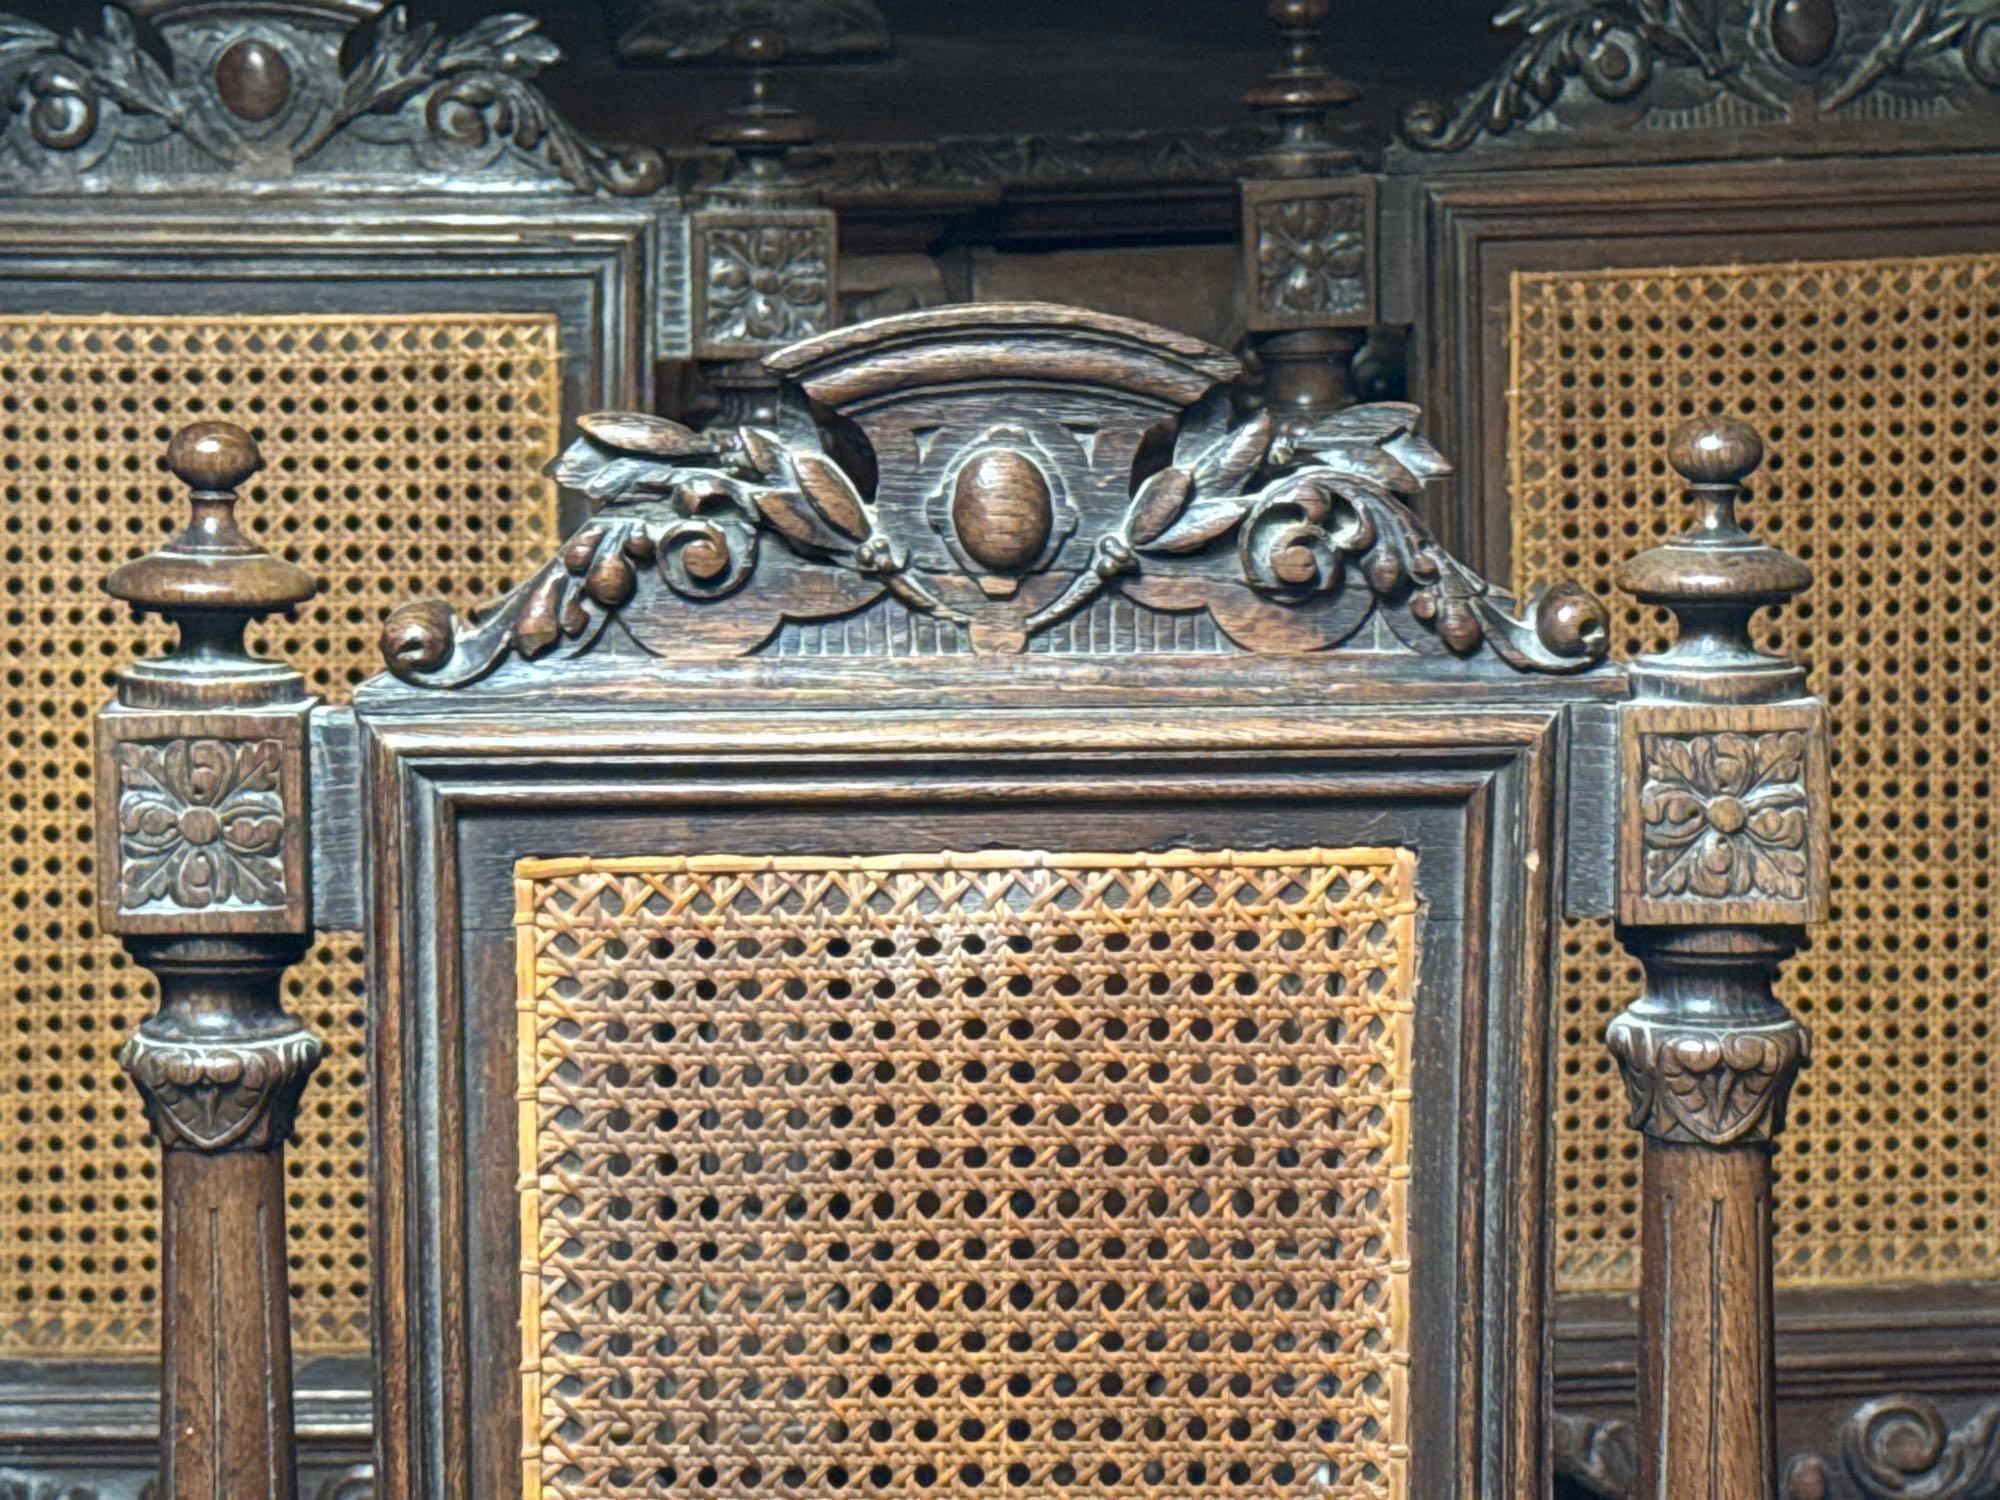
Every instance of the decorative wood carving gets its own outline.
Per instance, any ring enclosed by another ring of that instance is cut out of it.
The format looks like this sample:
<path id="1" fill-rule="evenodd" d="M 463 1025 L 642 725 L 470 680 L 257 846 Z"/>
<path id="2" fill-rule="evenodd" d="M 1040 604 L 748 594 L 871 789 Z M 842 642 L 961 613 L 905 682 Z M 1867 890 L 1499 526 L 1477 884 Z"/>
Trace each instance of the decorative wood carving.
<path id="1" fill-rule="evenodd" d="M 1811 573 L 1793 557 L 1756 543 L 1735 521 L 1740 485 L 1762 458 L 1758 436 L 1740 422 L 1721 418 L 1692 421 L 1673 435 L 1668 454 L 1700 512 L 1695 530 L 1626 564 L 1619 582 L 1643 602 L 1670 607 L 1679 623 L 1677 644 L 1632 666 L 1635 701 L 1620 708 L 1619 933 L 1645 969 L 1644 993 L 1610 1024 L 1606 1042 L 1626 1078 L 1633 1127 L 1643 1133 L 1643 1247 L 1637 1495 L 1723 1494 L 1769 1500 L 1777 1494 L 1771 1277 L 1770 1150 L 1807 1043 L 1804 1030 L 1772 995 L 1772 979 L 1809 922 L 1825 916 L 1827 807 L 1823 706 L 1807 696 L 1801 669 L 1757 651 L 1747 635 L 1752 614 L 1805 588 Z"/>
<path id="2" fill-rule="evenodd" d="M 121 908 L 134 911 L 159 903 L 186 911 L 215 907 L 283 908 L 286 895 L 284 859 L 286 811 L 280 792 L 281 742 L 274 738 L 239 740 L 177 738 L 161 742 L 126 741 L 116 745 Z"/>
<path id="3" fill-rule="evenodd" d="M 249 543 L 234 521 L 235 490 L 262 466 L 248 433 L 223 422 L 185 427 L 168 447 L 167 465 L 191 490 L 191 525 L 164 548 L 115 571 L 106 588 L 138 609 L 168 615 L 181 631 L 176 651 L 120 673 L 117 701 L 98 716 L 101 804 L 117 811 L 99 830 L 103 921 L 158 979 L 160 1006 L 120 1053 L 162 1147 L 162 1485 L 171 1495 L 223 1494 L 293 1500 L 296 1488 L 283 1154 L 300 1096 L 323 1051 L 320 1040 L 281 1008 L 283 972 L 305 952 L 311 936 L 306 841 L 305 725 L 312 703 L 297 672 L 247 655 L 243 632 L 254 619 L 304 603 L 316 589 L 310 577 Z"/>
<path id="4" fill-rule="evenodd" d="M 0 132 L 0 183 L 19 190 L 152 185 L 169 176 L 224 170 L 262 179 L 341 177 L 386 161 L 419 172 L 491 172 L 525 181 L 556 179 L 578 190 L 641 195 L 662 185 L 665 165 L 655 151 L 593 143 L 556 114 L 532 81 L 563 55 L 530 16 L 493 15 L 453 38 L 429 23 L 412 24 L 404 7 L 389 9 L 346 64 L 342 53 L 351 27 L 381 7 L 333 0 L 207 4 L 176 0 L 147 6 L 170 53 L 168 67 L 153 59 L 124 10 L 107 4 L 95 31 L 82 26 L 60 33 L 24 20 L 0 17 L 0 97 L 12 104 Z"/>
<path id="5" fill-rule="evenodd" d="M 892 35 L 875 0 L 616 0 L 612 7 L 619 20 L 615 49 L 621 60 L 674 63 L 716 60 L 731 53 L 737 38 L 747 30 L 768 29 L 782 33 L 792 56 L 818 60 L 839 60 L 880 56 L 892 50 Z"/>
<path id="6" fill-rule="evenodd" d="M 1551 1443 L 1554 1466 L 1559 1475 L 1588 1488 L 1594 1494 L 1622 1500 L 1633 1493 L 1637 1464 L 1637 1431 L 1632 1422 L 1624 1418 L 1594 1419 L 1558 1411 L 1552 1416 Z"/>
<path id="7" fill-rule="evenodd" d="M 1245 241 L 1249 256 L 1250 327 L 1257 331 L 1368 325 L 1375 316 L 1374 266 L 1375 198 L 1373 178 L 1353 177 L 1303 185 L 1274 182 L 1244 184 Z"/>
<path id="8" fill-rule="evenodd" d="M 391 668 L 408 682 L 452 687 L 479 679 L 510 656 L 567 660 L 597 649 L 615 619 L 619 640 L 651 655 L 714 655 L 754 651 L 784 622 L 849 614 L 890 593 L 901 606 L 962 629 L 972 651 L 1011 652 L 1113 588 L 1147 610 L 1208 613 L 1239 646 L 1265 651 L 1325 650 L 1368 631 L 1376 649 L 1494 659 L 1519 672 L 1576 672 L 1603 658 L 1603 614 L 1580 590 L 1550 589 L 1528 615 L 1441 550 L 1403 503 L 1449 466 L 1416 432 L 1417 409 L 1389 403 L 1334 414 L 1311 426 L 1284 429 L 1267 413 L 1232 428 L 1218 384 L 1236 368 L 1219 350 L 1123 320 L 1027 305 L 944 309 L 885 320 L 783 350 L 768 363 L 858 431 L 872 453 L 873 493 L 823 444 L 796 399 L 781 431 L 747 426 L 696 432 L 638 414 L 599 414 L 551 472 L 604 507 L 535 577 L 471 625 L 437 604 L 410 606 L 391 616 L 383 639 Z M 1133 482 L 1141 441 L 1177 422 L 1172 459 Z M 993 387 L 1034 389 L 1028 401 L 995 401 Z"/>
<path id="9" fill-rule="evenodd" d="M 1489 80 L 1453 108 L 1422 102 L 1405 113 L 1401 137 L 1418 151 L 1455 151 L 1503 135 L 1627 128 L 1685 132 L 1840 118 L 1858 121 L 1939 120 L 1981 106 L 2000 85 L 2000 18 L 1981 0 L 1528 0 L 1502 10 L 1495 24 L 1521 30 L 1521 42 Z"/>
<path id="10" fill-rule="evenodd" d="M 1862 1404 L 1848 1417 L 1841 1430 L 1842 1453 L 1849 1474 L 1866 1500 L 1986 1500 L 2000 1491 L 2000 1403 L 1986 1403 L 1955 1426 L 1949 1425 L 1936 1404 L 1920 1396 L 1890 1395 Z"/>

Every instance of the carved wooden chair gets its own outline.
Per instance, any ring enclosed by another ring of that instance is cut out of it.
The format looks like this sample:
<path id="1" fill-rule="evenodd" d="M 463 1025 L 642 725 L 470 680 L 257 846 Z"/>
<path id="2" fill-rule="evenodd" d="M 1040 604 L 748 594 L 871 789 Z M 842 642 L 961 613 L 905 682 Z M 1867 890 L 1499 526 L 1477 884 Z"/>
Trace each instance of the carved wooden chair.
<path id="1" fill-rule="evenodd" d="M 1805 585 L 1804 567 L 1743 534 L 1732 510 L 1759 443 L 1729 420 L 1695 422 L 1671 442 L 1698 524 L 1628 565 L 1626 587 L 1681 618 L 1680 644 L 1626 668 L 1606 661 L 1602 610 L 1569 587 L 1517 606 L 1439 549 L 1404 504 L 1447 466 L 1402 404 L 1231 425 L 1228 355 L 1167 331 L 1065 308 L 942 308 L 823 335 L 769 357 L 786 393 L 775 425 L 697 432 L 638 414 L 591 417 L 555 473 L 599 509 L 523 586 L 476 619 L 413 603 L 386 627 L 389 668 L 344 709 L 315 706 L 295 673 L 242 651 L 244 624 L 307 598 L 312 581 L 244 543 L 231 504 L 259 455 L 227 425 L 184 430 L 167 460 L 194 492 L 190 530 L 109 581 L 115 595 L 180 623 L 179 650 L 129 669 L 99 723 L 104 919 L 159 978 L 164 1000 L 124 1054 L 165 1150 L 167 1494 L 292 1494 L 281 1149 L 320 1044 L 277 1004 L 277 981 L 317 927 L 358 925 L 370 944 L 378 1482 L 385 1497 L 1134 1492 L 1409 1497 L 1546 1494 L 1548 971 L 1561 914 L 1615 914 L 1649 981 L 1611 1033 L 1646 1141 L 1646 1495 L 1771 1495 L 1768 1139 L 1804 1048 L 1769 984 L 1822 904 L 1826 809 L 1822 716 L 1798 669 L 1748 645 L 1749 617 Z"/>

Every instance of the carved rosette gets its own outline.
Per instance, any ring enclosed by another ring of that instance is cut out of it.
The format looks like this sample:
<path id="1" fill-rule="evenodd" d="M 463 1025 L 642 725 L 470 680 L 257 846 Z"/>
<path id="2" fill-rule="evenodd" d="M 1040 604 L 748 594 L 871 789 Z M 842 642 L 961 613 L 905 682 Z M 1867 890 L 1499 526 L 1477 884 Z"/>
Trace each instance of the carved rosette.
<path id="1" fill-rule="evenodd" d="M 1373 179 L 1356 177 L 1303 183 L 1279 181 L 1245 183 L 1243 237 L 1254 253 L 1247 259 L 1245 287 L 1251 332 L 1368 325 L 1375 316 L 1373 247 L 1375 210 Z"/>
<path id="2" fill-rule="evenodd" d="M 164 1037 L 144 1026 L 120 1049 L 119 1062 L 143 1095 L 155 1132 L 165 1147 L 211 1153 L 232 1150 L 261 1150 L 282 1145 L 290 1134 L 301 1093 L 323 1054 L 323 1043 L 303 1026 L 268 1037 L 225 1041 L 188 1040 Z"/>
<path id="3" fill-rule="evenodd" d="M 1626 921 L 1645 925 L 1704 924 L 1803 925 L 1823 915 L 1826 882 L 1828 794 L 1822 709 L 1814 702 L 1708 708 L 1642 703 L 1622 710 L 1626 768 L 1625 813 L 1621 830 L 1621 913 Z"/>
<path id="4" fill-rule="evenodd" d="M 190 911 L 218 908 L 283 909 L 286 900 L 285 811 L 280 785 L 283 745 L 274 738 L 235 741 L 209 738 L 178 738 L 162 742 L 128 741 L 115 746 L 120 794 L 117 807 L 120 905 L 128 912 L 158 905 Z"/>
<path id="5" fill-rule="evenodd" d="M 834 216 L 818 209 L 764 208 L 755 210 L 703 209 L 691 216 L 691 241 L 698 273 L 690 290 L 695 302 L 696 355 L 708 359 L 749 359 L 775 347 L 824 332 L 833 322 L 833 270 L 836 234 Z"/>
<path id="6" fill-rule="evenodd" d="M 1758 1025 L 1733 1024 L 1713 1028 L 1655 1021 L 1628 1010 L 1610 1022 L 1605 1041 L 1619 1064 L 1630 1102 L 1630 1127 L 1662 1141 L 1727 1147 L 1747 1140 L 1770 1140 L 1781 1128 L 1788 1093 L 1808 1050 L 1807 1032 L 1790 1017 Z"/>

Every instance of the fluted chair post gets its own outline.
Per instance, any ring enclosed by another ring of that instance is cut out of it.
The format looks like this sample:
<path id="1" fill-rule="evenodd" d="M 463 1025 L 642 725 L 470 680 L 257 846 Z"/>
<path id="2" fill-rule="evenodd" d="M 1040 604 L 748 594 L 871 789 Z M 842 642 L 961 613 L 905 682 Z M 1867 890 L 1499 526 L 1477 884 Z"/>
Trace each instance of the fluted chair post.
<path id="1" fill-rule="evenodd" d="M 296 607 L 316 591 L 312 577 L 253 545 L 235 524 L 236 489 L 262 465 L 251 436 L 226 422 L 201 422 L 178 432 L 167 451 L 167 467 L 192 491 L 190 525 L 163 548 L 116 570 L 105 583 L 112 595 L 173 621 L 181 638 L 171 653 L 121 671 L 115 701 L 98 716 L 99 898 L 103 924 L 157 980 L 160 1004 L 120 1053 L 161 1147 L 162 1494 L 176 1499 L 293 1500 L 296 1490 L 283 1153 L 301 1093 L 322 1052 L 320 1040 L 281 1007 L 280 982 L 310 943 L 306 720 L 313 704 L 297 671 L 249 655 L 243 633 L 256 618 Z"/>
<path id="2" fill-rule="evenodd" d="M 1771 1500 L 1776 1495 L 1771 1156 L 1793 1079 L 1806 1054 L 1807 1033 L 1772 993 L 1775 974 L 1826 908 L 1828 794 L 1824 711 L 1797 665 L 1756 650 L 1748 626 L 1757 609 L 1785 602 L 1811 582 L 1804 563 L 1747 535 L 1734 514 L 1743 483 L 1762 460 L 1759 437 L 1741 422 L 1722 418 L 1693 420 L 1673 435 L 1668 454 L 1698 512 L 1694 530 L 1625 564 L 1619 585 L 1642 602 L 1666 606 L 1679 622 L 1676 645 L 1632 664 L 1634 699 L 1620 710 L 1619 935 L 1646 971 L 1642 995 L 1610 1025 L 1606 1041 L 1621 1068 L 1644 1145 L 1637 1496 L 1650 1500 L 1725 1495 L 1735 1500 Z"/>

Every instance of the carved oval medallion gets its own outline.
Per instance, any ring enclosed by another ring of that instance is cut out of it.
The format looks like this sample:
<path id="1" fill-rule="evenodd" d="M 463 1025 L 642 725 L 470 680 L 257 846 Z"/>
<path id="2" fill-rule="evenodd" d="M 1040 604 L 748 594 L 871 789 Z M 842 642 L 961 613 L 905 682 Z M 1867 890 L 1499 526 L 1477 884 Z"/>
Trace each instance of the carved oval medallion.
<path id="1" fill-rule="evenodd" d="M 1038 558 L 1049 540 L 1054 521 L 1053 490 L 1043 470 L 1033 459 L 1016 449 L 992 447 L 974 455 L 959 469 L 949 510 L 953 529 L 966 553 L 981 565 L 1001 572 L 1026 568 Z"/>
<path id="2" fill-rule="evenodd" d="M 1773 43 L 1781 57 L 1792 66 L 1803 69 L 1814 67 L 1823 62 L 1832 50 L 1838 29 L 1838 13 L 1834 0 L 1776 0 L 1771 13 L 1770 23 Z"/>
<path id="3" fill-rule="evenodd" d="M 240 118 L 254 122 L 271 119 L 283 109 L 291 97 L 292 75 L 289 64 L 277 49 L 256 37 L 244 37 L 227 48 L 218 59 L 215 72 L 215 87 L 224 105 Z"/>

